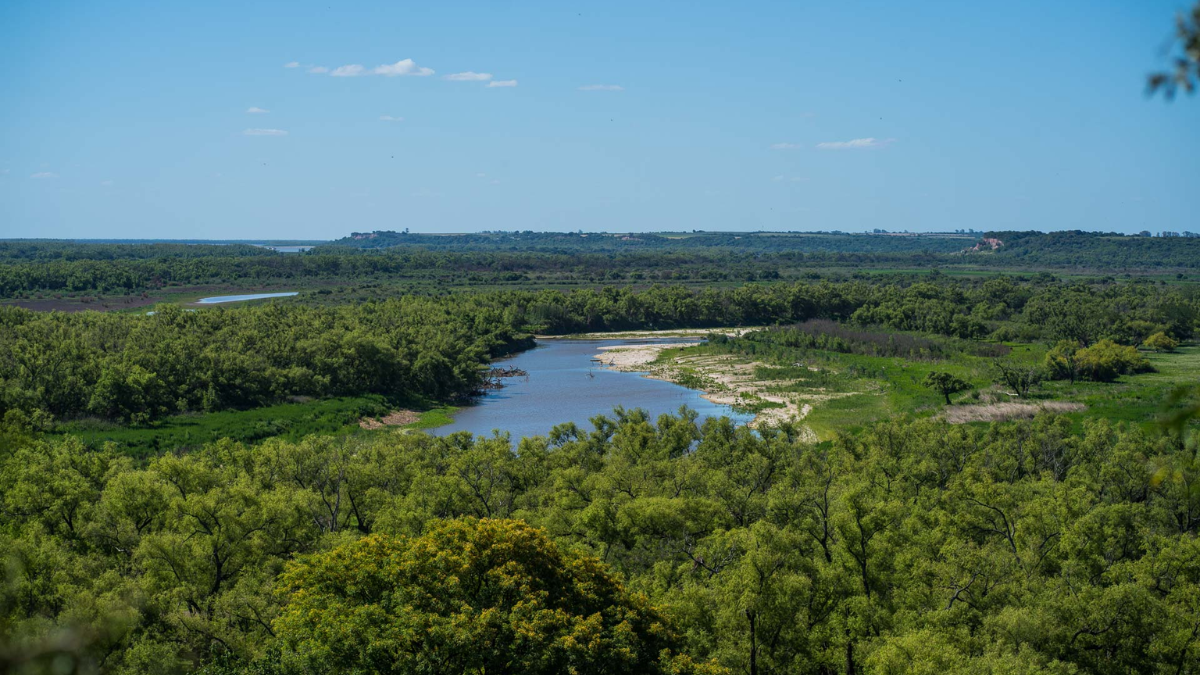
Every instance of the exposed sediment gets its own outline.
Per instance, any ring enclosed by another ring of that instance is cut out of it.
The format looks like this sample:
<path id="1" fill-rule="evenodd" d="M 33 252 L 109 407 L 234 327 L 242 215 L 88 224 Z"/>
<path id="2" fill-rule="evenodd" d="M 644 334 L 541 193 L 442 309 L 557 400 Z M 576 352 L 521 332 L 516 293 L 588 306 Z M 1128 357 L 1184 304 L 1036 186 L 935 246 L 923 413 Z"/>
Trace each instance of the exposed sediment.
<path id="1" fill-rule="evenodd" d="M 666 362 L 657 362 L 663 350 L 694 346 L 694 343 L 675 343 L 654 343 L 601 347 L 596 359 L 603 365 L 612 369 L 630 372 L 643 372 L 646 377 L 685 384 L 701 390 L 703 398 L 714 403 L 739 407 L 755 407 L 755 403 L 768 402 L 777 405 L 760 409 L 750 423 L 752 427 L 774 424 L 784 421 L 802 421 L 813 409 L 812 402 L 833 397 L 816 392 L 812 394 L 784 393 L 769 390 L 787 383 L 769 380 L 756 380 L 754 376 L 755 368 L 762 364 L 745 362 L 726 355 L 681 356 Z M 807 440 L 816 442 L 817 436 L 805 425 Z"/>

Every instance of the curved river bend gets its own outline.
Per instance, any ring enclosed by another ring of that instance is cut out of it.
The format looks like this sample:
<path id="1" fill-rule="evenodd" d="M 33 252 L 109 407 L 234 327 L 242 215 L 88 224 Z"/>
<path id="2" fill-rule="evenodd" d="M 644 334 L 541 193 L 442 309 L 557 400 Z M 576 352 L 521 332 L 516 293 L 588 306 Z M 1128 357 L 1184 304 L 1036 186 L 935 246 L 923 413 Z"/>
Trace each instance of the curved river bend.
<path id="1" fill-rule="evenodd" d="M 588 419 L 600 414 L 611 415 L 614 407 L 641 408 L 648 412 L 652 420 L 665 413 L 676 413 L 683 404 L 699 413 L 698 425 L 709 417 L 729 417 L 738 424 L 748 423 L 754 416 L 735 412 L 728 406 L 713 403 L 702 398 L 701 392 L 668 382 L 646 378 L 640 374 L 609 370 L 593 360 L 602 347 L 650 342 L 655 340 L 588 340 L 553 339 L 539 341 L 537 347 L 507 359 L 496 362 L 497 366 L 515 367 L 527 371 L 530 376 L 504 379 L 505 388 L 489 391 L 474 404 L 461 409 L 451 424 L 427 431 L 440 436 L 460 431 L 468 431 L 477 435 L 491 435 L 493 430 L 509 431 L 514 441 L 526 436 L 545 435 L 556 423 L 573 422 L 586 431 L 594 429 Z M 677 337 L 669 342 L 681 342 Z"/>

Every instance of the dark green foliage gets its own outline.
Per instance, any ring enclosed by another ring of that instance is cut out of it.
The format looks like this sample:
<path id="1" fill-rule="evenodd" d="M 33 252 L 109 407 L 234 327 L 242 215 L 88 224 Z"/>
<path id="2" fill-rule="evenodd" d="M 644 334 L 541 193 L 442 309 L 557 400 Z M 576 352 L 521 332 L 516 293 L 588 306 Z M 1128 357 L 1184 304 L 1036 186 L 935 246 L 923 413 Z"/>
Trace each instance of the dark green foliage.
<path id="1" fill-rule="evenodd" d="M 1045 379 L 1046 373 L 1036 364 L 1023 363 L 1017 361 L 997 360 L 994 365 L 996 372 L 996 382 L 1010 387 L 1016 395 L 1022 397 L 1028 397 L 1032 389 Z"/>
<path id="2" fill-rule="evenodd" d="M 374 393 L 407 400 L 445 400 L 470 394 L 482 381 L 482 370 L 490 359 L 527 345 L 529 339 L 512 328 L 499 307 L 478 305 L 469 296 L 454 302 L 413 296 L 374 304 L 328 308 L 277 305 L 197 312 L 167 306 L 153 316 L 102 314 L 45 314 L 0 307 L 0 410 L 44 411 L 67 418 L 85 414 L 143 424 L 172 412 L 225 410 L 260 406 L 296 396 L 354 396 Z"/>
<path id="3" fill-rule="evenodd" d="M 944 397 L 947 405 L 951 404 L 950 395 L 971 389 L 971 384 L 960 378 L 949 373 L 933 371 L 927 374 L 921 384 L 935 391 Z"/>

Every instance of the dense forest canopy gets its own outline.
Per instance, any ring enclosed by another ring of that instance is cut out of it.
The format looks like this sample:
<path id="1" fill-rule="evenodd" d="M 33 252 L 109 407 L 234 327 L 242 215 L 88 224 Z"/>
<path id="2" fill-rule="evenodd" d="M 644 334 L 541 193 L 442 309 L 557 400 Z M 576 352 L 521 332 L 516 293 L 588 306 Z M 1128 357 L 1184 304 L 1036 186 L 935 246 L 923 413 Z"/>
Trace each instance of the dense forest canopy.
<path id="1" fill-rule="evenodd" d="M 184 456 L 165 455 L 142 467 L 110 452 L 89 452 L 72 440 L 8 443 L 0 465 L 1 545 L 22 569 L 0 588 L 0 630 L 32 659 L 60 654 L 103 672 L 386 672 L 363 664 L 410 663 L 394 672 L 438 672 L 436 654 L 419 648 L 449 641 L 455 658 L 538 658 L 540 663 L 592 663 L 597 672 L 656 672 L 666 664 L 620 667 L 621 659 L 660 659 L 671 646 L 709 672 L 847 673 L 851 672 L 1194 673 L 1200 660 L 1199 464 L 1178 437 L 1148 435 L 1097 422 L 1078 435 L 1056 417 L 973 428 L 928 421 L 887 423 L 819 447 L 804 443 L 790 426 L 758 433 L 713 419 L 698 429 L 692 413 L 650 420 L 635 412 L 620 412 L 585 429 L 567 425 L 513 447 L 507 438 L 433 437 L 414 434 L 241 445 L 222 443 Z M 528 545 L 481 544 L 479 559 L 461 543 L 481 523 L 493 533 L 507 520 L 517 518 L 545 532 L 520 534 Z M 585 628 L 596 646 L 588 652 L 537 645 Z M 502 655 L 508 644 L 470 637 L 529 630 L 529 651 Z M 507 592 L 530 595 L 524 612 Z M 619 575 L 633 596 L 614 586 L 607 575 Z M 429 626 L 429 639 L 415 641 L 412 632 Z M 51 626 L 70 637 L 50 642 Z M 575 580 L 538 586 L 561 575 Z M 539 618 L 542 606 L 562 609 Z"/>

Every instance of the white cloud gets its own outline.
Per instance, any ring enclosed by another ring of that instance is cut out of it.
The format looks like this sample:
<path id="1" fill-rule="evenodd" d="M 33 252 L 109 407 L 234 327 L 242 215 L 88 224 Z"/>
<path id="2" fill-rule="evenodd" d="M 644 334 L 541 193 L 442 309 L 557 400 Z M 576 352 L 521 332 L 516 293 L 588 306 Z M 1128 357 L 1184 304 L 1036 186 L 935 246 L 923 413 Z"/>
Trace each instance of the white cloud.
<path id="1" fill-rule="evenodd" d="M 819 149 L 830 150 L 853 149 L 869 149 L 883 147 L 895 141 L 895 139 L 889 139 L 881 140 L 871 137 L 866 138 L 860 138 L 847 141 L 827 142 L 819 143 L 815 146 Z"/>
<path id="2" fill-rule="evenodd" d="M 253 107 L 248 108 L 245 112 L 249 114 L 264 114 L 270 111 L 256 106 L 251 106 Z"/>
<path id="3" fill-rule="evenodd" d="M 492 79 L 492 74 L 488 73 L 479 73 L 471 71 L 466 71 L 464 72 L 451 74 L 444 76 L 444 79 L 448 81 L 486 81 Z"/>
<path id="4" fill-rule="evenodd" d="M 605 84 L 592 84 L 579 87 L 579 91 L 624 91 L 623 87 L 619 85 Z"/>
<path id="5" fill-rule="evenodd" d="M 482 172 L 478 172 L 477 174 L 476 172 L 476 177 L 481 178 L 486 178 L 487 173 Z"/>
<path id="6" fill-rule="evenodd" d="M 335 68 L 330 74 L 332 77 L 353 77 L 363 75 L 365 70 L 363 66 L 358 64 L 351 64 Z"/>
<path id="7" fill-rule="evenodd" d="M 59 177 L 58 173 L 51 172 L 45 171 L 47 172 L 38 172 L 31 175 L 30 177 L 34 179 L 54 179 Z"/>
<path id="8" fill-rule="evenodd" d="M 398 76 L 428 76 L 434 74 L 433 69 L 422 67 L 418 67 L 412 59 L 405 59 L 392 64 L 386 64 L 378 66 L 372 70 L 374 74 L 391 77 Z"/>
<path id="9" fill-rule="evenodd" d="M 249 136 L 284 136 L 288 134 L 288 132 L 284 130 L 275 129 L 249 128 L 243 131 L 243 134 Z"/>
<path id="10" fill-rule="evenodd" d="M 516 87 L 518 83 L 514 78 L 513 80 L 492 81 L 488 83 L 487 88 L 503 87 Z"/>
<path id="11" fill-rule="evenodd" d="M 312 66 L 306 71 L 312 74 L 323 74 L 329 72 L 329 68 L 322 66 Z"/>
<path id="12" fill-rule="evenodd" d="M 296 61 L 292 61 L 285 64 L 284 64 L 283 68 L 296 68 L 300 67 L 300 63 Z"/>
<path id="13" fill-rule="evenodd" d="M 770 149 L 775 150 L 797 150 L 803 148 L 803 145 L 792 143 L 783 142 L 779 143 L 771 144 Z"/>
<path id="14" fill-rule="evenodd" d="M 397 117 L 389 115 L 381 115 L 379 118 L 380 121 L 391 122 L 401 122 L 405 119 L 402 117 Z"/>

